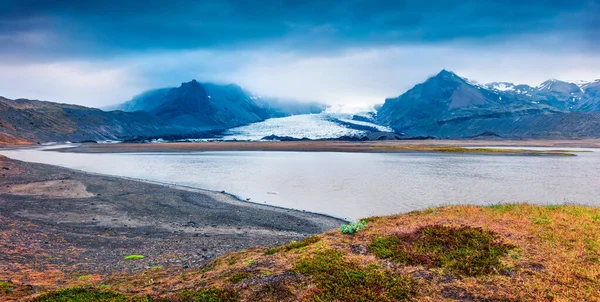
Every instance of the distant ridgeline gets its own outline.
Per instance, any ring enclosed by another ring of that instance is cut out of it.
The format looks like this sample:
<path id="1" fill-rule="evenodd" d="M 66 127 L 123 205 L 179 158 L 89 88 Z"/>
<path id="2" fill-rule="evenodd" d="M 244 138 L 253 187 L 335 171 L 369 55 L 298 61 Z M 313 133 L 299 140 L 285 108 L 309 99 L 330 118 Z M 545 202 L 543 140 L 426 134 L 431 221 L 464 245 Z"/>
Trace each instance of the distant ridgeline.
<path id="1" fill-rule="evenodd" d="M 325 109 L 325 105 L 312 102 L 301 102 L 264 98 L 247 92 L 237 85 L 218 85 L 198 82 L 194 80 L 175 88 L 165 88 L 147 91 L 120 105 L 107 109 L 108 111 L 80 106 L 25 99 L 11 100 L 0 97 L 0 142 L 8 143 L 65 142 L 116 140 L 129 140 L 139 138 L 194 138 L 213 137 L 221 131 L 238 126 L 256 122 L 275 117 L 281 117 L 298 114 L 319 113 Z"/>
<path id="2" fill-rule="evenodd" d="M 394 131 L 410 136 L 432 136 L 438 138 L 472 138 L 476 137 L 529 138 L 600 138 L 600 80 L 577 84 L 554 80 L 549 80 L 536 87 L 495 82 L 483 85 L 470 81 L 446 70 L 441 72 L 396 98 L 387 99 L 377 114 L 377 122 L 392 127 Z"/>
<path id="3" fill-rule="evenodd" d="M 600 80 L 579 84 L 549 80 L 536 87 L 497 82 L 483 85 L 472 82 L 446 70 L 441 72 L 396 98 L 387 99 L 376 114 L 354 116 L 357 121 L 365 120 L 389 127 L 394 130 L 394 135 L 383 135 L 377 132 L 367 132 L 363 139 L 432 138 L 508 138 L 512 139 L 531 138 L 569 139 L 574 138 L 600 138 Z M 327 106 L 317 103 L 287 101 L 261 97 L 248 92 L 236 85 L 219 85 L 192 80 L 176 88 L 162 88 L 145 92 L 120 105 L 109 108 L 105 111 L 87 107 L 23 99 L 11 100 L 0 97 L 0 143 L 11 144 L 45 142 L 123 140 L 150 138 L 176 139 L 181 138 L 208 138 L 217 136 L 226 129 L 257 122 L 276 117 L 322 112 Z"/>

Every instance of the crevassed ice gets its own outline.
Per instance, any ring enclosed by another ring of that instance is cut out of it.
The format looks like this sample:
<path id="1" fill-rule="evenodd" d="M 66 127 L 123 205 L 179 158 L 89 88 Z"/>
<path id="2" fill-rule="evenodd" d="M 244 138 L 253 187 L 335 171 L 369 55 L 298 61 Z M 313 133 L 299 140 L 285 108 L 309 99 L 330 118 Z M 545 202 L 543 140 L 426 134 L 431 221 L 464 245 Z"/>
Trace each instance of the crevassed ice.
<path id="1" fill-rule="evenodd" d="M 263 137 L 272 135 L 281 136 L 286 136 L 296 138 L 320 139 L 335 138 L 342 136 L 358 136 L 366 132 L 345 127 L 330 120 L 333 115 L 325 114 L 306 114 L 280 118 L 274 118 L 244 126 L 233 128 L 228 130 L 223 138 L 225 140 L 261 140 Z M 373 127 L 377 127 L 377 125 L 365 123 Z"/>
<path id="2" fill-rule="evenodd" d="M 380 131 L 385 132 L 392 132 L 392 129 L 388 127 L 374 124 L 368 122 L 355 120 L 343 118 L 339 118 L 340 121 L 353 124 L 362 126 L 366 126 L 375 128 Z"/>

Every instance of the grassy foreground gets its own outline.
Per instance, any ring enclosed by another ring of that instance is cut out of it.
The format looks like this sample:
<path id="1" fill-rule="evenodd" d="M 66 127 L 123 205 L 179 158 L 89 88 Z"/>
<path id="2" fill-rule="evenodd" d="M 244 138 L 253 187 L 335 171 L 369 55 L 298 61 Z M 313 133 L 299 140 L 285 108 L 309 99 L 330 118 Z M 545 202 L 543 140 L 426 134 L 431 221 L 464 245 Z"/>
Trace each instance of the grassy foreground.
<path id="1" fill-rule="evenodd" d="M 581 206 L 538 206 L 522 204 L 483 206 L 451 206 L 392 216 L 368 218 L 366 226 L 353 235 L 334 230 L 280 247 L 251 249 L 231 254 L 217 259 L 205 267 L 177 271 L 153 266 L 141 275 L 92 277 L 79 280 L 33 298 L 33 301 L 334 301 L 399 301 L 406 300 L 429 301 L 600 301 L 600 209 Z M 20 285 L 2 282 L 0 286 L 0 300 L 19 297 L 25 290 Z"/>

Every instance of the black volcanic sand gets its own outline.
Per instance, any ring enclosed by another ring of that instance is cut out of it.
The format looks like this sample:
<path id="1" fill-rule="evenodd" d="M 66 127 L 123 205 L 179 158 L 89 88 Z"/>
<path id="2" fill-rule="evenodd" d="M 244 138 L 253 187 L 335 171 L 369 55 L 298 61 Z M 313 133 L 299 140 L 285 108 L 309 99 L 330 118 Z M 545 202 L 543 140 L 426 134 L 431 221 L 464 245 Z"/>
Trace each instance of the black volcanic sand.
<path id="1" fill-rule="evenodd" d="M 67 273 L 109 274 L 115 272 L 134 272 L 161 265 L 167 268 L 198 267 L 221 255 L 250 247 L 278 245 L 338 227 L 343 221 L 325 216 L 243 202 L 225 194 L 176 187 L 90 174 L 48 165 L 22 162 L 0 156 L 0 280 L 21 278 L 20 282 L 26 282 L 29 274 L 55 269 Z M 124 257 L 131 254 L 144 255 L 142 260 L 126 261 Z"/>

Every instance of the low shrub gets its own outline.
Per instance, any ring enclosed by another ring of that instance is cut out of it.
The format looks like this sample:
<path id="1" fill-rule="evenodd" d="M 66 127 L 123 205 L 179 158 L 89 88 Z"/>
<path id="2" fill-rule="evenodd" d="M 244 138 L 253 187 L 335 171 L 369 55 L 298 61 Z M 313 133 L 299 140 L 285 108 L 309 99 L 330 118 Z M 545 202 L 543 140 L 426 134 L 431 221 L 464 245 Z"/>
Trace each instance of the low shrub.
<path id="1" fill-rule="evenodd" d="M 342 225 L 339 229 L 342 233 L 347 234 L 353 234 L 359 231 L 365 227 L 367 226 L 367 221 L 363 220 L 352 222 Z"/>
<path id="2" fill-rule="evenodd" d="M 515 247 L 502 242 L 497 234 L 483 229 L 464 226 L 459 228 L 434 225 L 420 228 L 411 233 L 376 238 L 369 246 L 369 250 L 378 257 L 412 265 L 422 265 L 430 267 L 441 267 L 457 273 L 469 276 L 483 275 L 497 272 L 503 268 L 500 259 Z"/>
<path id="3" fill-rule="evenodd" d="M 311 276 L 313 281 L 317 287 L 317 291 L 308 297 L 307 301 L 384 301 L 407 300 L 415 296 L 418 283 L 412 277 L 396 274 L 386 270 L 381 270 L 370 266 L 365 268 L 356 262 L 345 259 L 343 252 L 332 250 L 316 251 L 311 257 L 303 259 L 296 264 L 294 270 L 298 273 Z"/>

